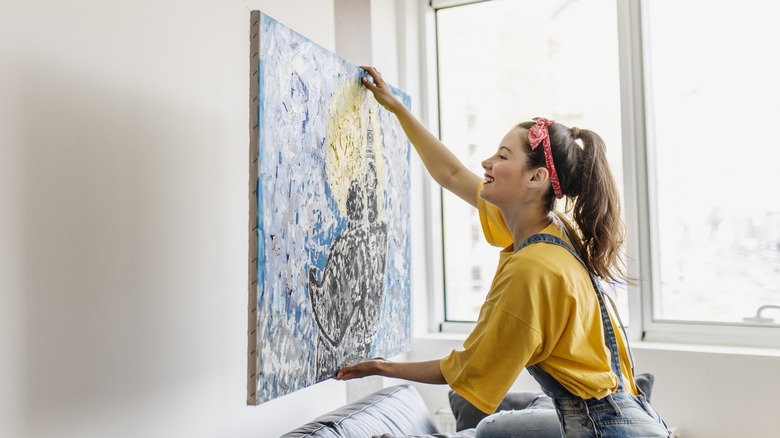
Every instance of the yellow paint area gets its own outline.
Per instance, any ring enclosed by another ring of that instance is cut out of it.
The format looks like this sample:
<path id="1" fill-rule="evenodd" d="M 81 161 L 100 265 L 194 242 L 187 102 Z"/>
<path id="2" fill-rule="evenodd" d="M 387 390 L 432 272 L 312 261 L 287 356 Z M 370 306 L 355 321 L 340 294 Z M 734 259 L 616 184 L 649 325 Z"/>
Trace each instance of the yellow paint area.
<path id="1" fill-rule="evenodd" d="M 346 83 L 336 89 L 332 97 L 326 133 L 326 181 L 337 204 L 342 218 L 347 216 L 347 198 L 350 185 L 353 180 L 358 180 L 364 187 L 368 156 L 367 152 L 369 127 L 373 132 L 373 148 L 377 172 L 377 191 L 378 207 L 381 212 L 382 189 L 385 172 L 382 145 L 381 130 L 379 120 L 378 104 L 358 82 L 354 83 Z M 367 202 L 362 203 L 367 206 Z"/>

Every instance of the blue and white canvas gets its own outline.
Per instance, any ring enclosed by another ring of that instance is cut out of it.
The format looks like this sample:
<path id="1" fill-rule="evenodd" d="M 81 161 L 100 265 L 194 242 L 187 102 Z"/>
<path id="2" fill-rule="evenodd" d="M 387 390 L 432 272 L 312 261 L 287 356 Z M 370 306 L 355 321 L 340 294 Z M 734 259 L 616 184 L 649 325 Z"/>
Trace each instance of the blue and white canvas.
<path id="1" fill-rule="evenodd" d="M 381 107 L 359 81 L 365 72 L 262 13 L 259 26 L 258 122 L 257 239 L 257 400 L 258 404 L 332 377 L 339 368 L 371 357 L 396 355 L 408 349 L 410 337 L 409 144 L 395 117 Z M 406 105 L 410 104 L 409 96 L 394 90 Z"/>

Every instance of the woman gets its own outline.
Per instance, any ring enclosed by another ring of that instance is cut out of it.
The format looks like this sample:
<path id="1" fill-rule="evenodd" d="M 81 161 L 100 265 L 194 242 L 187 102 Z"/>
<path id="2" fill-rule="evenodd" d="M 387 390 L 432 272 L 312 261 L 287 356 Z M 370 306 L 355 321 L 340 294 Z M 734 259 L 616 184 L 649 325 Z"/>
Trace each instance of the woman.
<path id="1" fill-rule="evenodd" d="M 340 381 L 374 374 L 427 383 L 447 384 L 482 411 L 492 414 L 523 368 L 527 368 L 555 404 L 560 426 L 543 428 L 546 432 L 569 437 L 597 436 L 602 437 L 668 437 L 667 427 L 636 387 L 627 348 L 604 303 L 598 279 L 614 282 L 626 280 L 620 251 L 624 233 L 620 217 L 619 196 L 606 160 L 604 143 L 597 134 L 539 118 L 517 125 L 506 134 L 494 155 L 483 162 L 484 179 L 472 173 L 397 100 L 376 70 L 365 66 L 368 75 L 362 81 L 383 107 L 395 114 L 434 180 L 478 209 L 483 229 L 489 243 L 506 247 L 501 251 L 499 266 L 475 328 L 464 343 L 464 349 L 453 351 L 447 358 L 425 362 L 396 363 L 379 358 L 343 368 L 336 375 Z M 477 437 L 520 436 L 534 420 L 534 413 L 521 412 L 488 417 L 477 427 Z M 566 197 L 571 204 L 576 229 L 554 211 L 555 200 Z"/>

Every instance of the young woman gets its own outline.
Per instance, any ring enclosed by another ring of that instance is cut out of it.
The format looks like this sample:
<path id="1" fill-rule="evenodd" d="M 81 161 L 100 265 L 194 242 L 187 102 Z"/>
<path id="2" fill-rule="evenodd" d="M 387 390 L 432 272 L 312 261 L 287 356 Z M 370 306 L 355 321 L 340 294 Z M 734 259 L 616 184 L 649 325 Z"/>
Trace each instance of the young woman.
<path id="1" fill-rule="evenodd" d="M 499 145 L 497 152 L 481 164 L 485 171 L 483 179 L 472 173 L 397 100 L 374 67 L 364 67 L 371 79 L 364 77 L 363 82 L 385 108 L 395 114 L 434 180 L 479 210 L 482 227 L 488 242 L 502 247 L 498 269 L 475 328 L 462 347 L 439 361 L 397 363 L 378 358 L 341 369 L 335 378 L 342 380 L 379 375 L 427 383 L 445 383 L 485 413 L 492 413 L 524 367 L 554 401 L 560 424 L 541 427 L 549 436 L 586 437 L 668 437 L 666 426 L 635 385 L 628 349 L 606 308 L 598 280 L 615 281 L 626 280 L 620 250 L 624 234 L 616 185 L 606 161 L 604 141 L 592 131 L 570 128 L 540 117 L 510 129 Z M 523 411 L 489 417 L 477 427 L 477 437 L 521 436 L 537 418 Z M 555 200 L 565 198 L 571 203 L 575 228 L 554 210 Z"/>

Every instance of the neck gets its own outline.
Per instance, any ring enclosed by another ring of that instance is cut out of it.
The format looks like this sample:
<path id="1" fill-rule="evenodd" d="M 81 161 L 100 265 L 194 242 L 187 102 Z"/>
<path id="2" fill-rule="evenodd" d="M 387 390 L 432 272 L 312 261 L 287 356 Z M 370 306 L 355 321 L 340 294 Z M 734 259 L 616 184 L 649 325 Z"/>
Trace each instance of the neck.
<path id="1" fill-rule="evenodd" d="M 542 207 L 532 208 L 520 208 L 514 211 L 501 211 L 506 223 L 513 236 L 513 247 L 515 250 L 529 237 L 540 232 L 552 223 L 552 212 L 546 212 Z"/>

